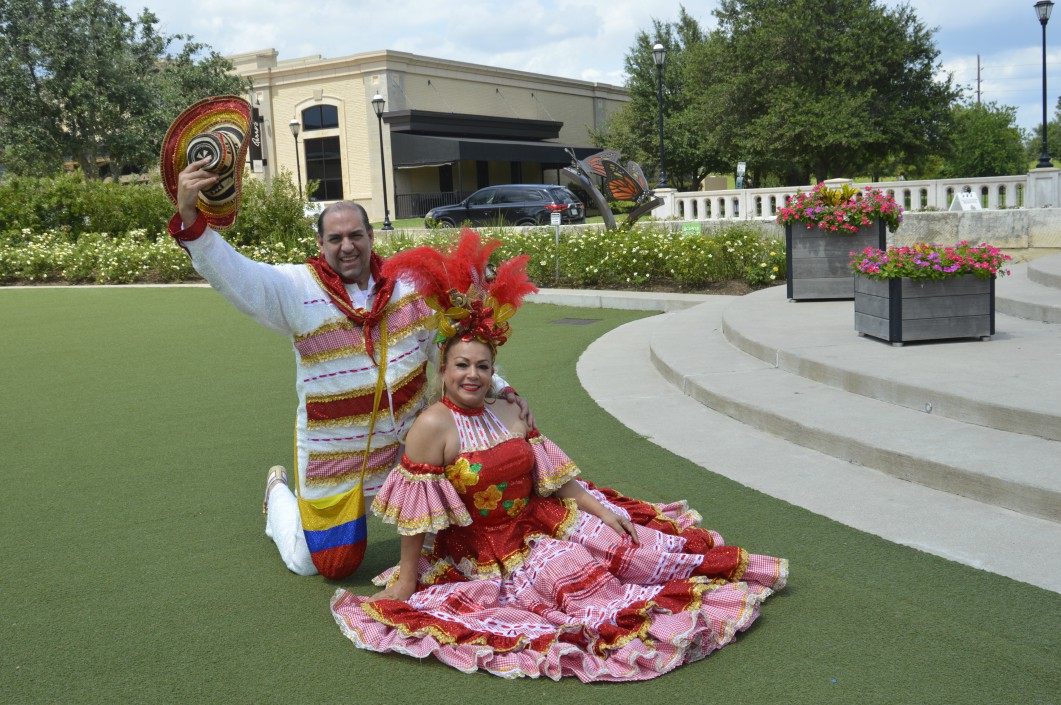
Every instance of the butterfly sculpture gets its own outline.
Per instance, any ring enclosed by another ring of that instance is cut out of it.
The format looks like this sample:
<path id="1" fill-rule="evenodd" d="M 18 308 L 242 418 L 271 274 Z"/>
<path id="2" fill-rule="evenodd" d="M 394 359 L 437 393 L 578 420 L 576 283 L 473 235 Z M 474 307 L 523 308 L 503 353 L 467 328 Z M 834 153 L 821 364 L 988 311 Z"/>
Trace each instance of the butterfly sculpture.
<path id="1" fill-rule="evenodd" d="M 618 162 L 611 160 L 603 160 L 606 186 L 613 200 L 620 201 L 631 201 L 639 204 L 652 194 L 642 170 L 635 162 L 629 161 L 626 168 L 622 167 Z"/>
<path id="2" fill-rule="evenodd" d="M 565 148 L 572 161 L 571 166 L 565 167 L 564 171 L 570 178 L 579 183 L 588 196 L 592 199 L 597 210 L 601 215 L 608 230 L 613 230 L 616 226 L 615 221 L 606 199 L 596 184 L 597 179 L 605 176 L 603 161 L 607 159 L 619 159 L 619 152 L 612 150 L 604 150 L 580 160 L 572 149 Z"/>
<path id="3" fill-rule="evenodd" d="M 613 201 L 630 201 L 635 203 L 635 208 L 627 216 L 620 228 L 627 229 L 640 217 L 662 204 L 662 200 L 654 196 L 640 166 L 632 161 L 628 161 L 625 167 L 619 164 L 620 152 L 606 149 L 582 159 L 578 158 L 572 150 L 566 150 L 572 159 L 572 165 L 563 169 L 567 174 L 579 183 L 595 203 L 604 220 L 606 228 L 610 230 L 616 229 L 615 219 L 606 199 L 594 182 L 594 177 L 602 177 L 604 186 Z"/>
<path id="4" fill-rule="evenodd" d="M 606 176 L 604 162 L 608 160 L 613 161 L 618 161 L 620 157 L 619 151 L 607 149 L 589 156 L 582 160 L 575 159 L 579 168 L 588 175 L 593 174 L 600 176 Z"/>

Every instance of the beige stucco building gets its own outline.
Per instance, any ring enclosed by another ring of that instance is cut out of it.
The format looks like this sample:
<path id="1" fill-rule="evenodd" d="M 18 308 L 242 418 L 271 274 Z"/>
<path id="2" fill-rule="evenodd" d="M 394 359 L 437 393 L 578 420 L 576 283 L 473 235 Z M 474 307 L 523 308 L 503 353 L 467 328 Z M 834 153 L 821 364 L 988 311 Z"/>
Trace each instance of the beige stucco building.
<path id="1" fill-rule="evenodd" d="M 251 150 L 251 172 L 269 180 L 282 169 L 320 183 L 316 201 L 353 200 L 363 204 L 374 221 L 384 219 L 382 174 L 385 170 L 388 214 L 392 219 L 419 216 L 432 206 L 453 202 L 482 186 L 503 183 L 568 183 L 559 170 L 571 162 L 563 147 L 574 147 L 580 158 L 593 151 L 590 129 L 599 129 L 629 98 L 622 87 L 383 50 L 330 59 L 317 56 L 279 61 L 276 50 L 269 49 L 229 57 L 239 74 L 253 79 L 251 97 L 257 127 Z M 381 121 L 377 118 L 371 100 L 378 94 L 386 101 Z M 290 131 L 293 120 L 300 126 L 297 140 Z M 380 163 L 380 132 L 385 167 Z"/>

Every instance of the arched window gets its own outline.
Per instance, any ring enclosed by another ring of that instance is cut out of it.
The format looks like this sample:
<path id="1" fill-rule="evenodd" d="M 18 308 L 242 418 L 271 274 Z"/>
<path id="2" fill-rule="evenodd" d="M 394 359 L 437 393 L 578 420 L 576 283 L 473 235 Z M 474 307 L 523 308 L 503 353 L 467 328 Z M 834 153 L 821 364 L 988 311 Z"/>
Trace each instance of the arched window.
<path id="1" fill-rule="evenodd" d="M 327 129 L 337 129 L 339 125 L 337 107 L 330 105 L 318 105 L 302 110 L 302 117 L 303 131 L 309 131 Z"/>

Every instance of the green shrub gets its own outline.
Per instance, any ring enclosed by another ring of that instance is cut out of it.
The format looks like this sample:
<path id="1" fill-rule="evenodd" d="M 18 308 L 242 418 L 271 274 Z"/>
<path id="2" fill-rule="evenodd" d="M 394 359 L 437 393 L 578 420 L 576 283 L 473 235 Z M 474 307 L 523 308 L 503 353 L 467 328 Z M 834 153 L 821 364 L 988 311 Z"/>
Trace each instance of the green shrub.
<path id="1" fill-rule="evenodd" d="M 83 234 L 90 232 L 118 235 L 133 230 L 161 232 L 174 209 L 158 182 L 126 184 L 97 181 L 86 181 L 76 174 L 67 174 L 56 177 L 7 177 L 0 180 L 0 232 L 9 233 L 26 229 L 33 231 L 49 230 L 75 241 Z"/>
<path id="2" fill-rule="evenodd" d="M 528 274 L 541 287 L 696 290 L 738 278 L 754 286 L 774 285 L 785 278 L 785 254 L 783 240 L 762 241 L 755 227 L 730 223 L 711 235 L 687 235 L 675 230 L 670 223 L 649 221 L 635 225 L 628 233 L 588 227 L 564 230 L 558 244 L 554 228 L 480 228 L 483 237 L 502 241 L 494 255 L 494 262 L 524 253 L 529 255 Z M 166 234 L 139 229 L 116 236 L 105 233 L 83 233 L 74 241 L 67 228 L 36 231 L 26 228 L 0 234 L 0 282 L 97 282 L 101 283 L 170 282 L 197 278 L 185 252 Z M 229 230 L 224 236 L 249 258 L 268 263 L 300 262 L 317 253 L 316 237 L 305 218 L 291 218 L 289 186 L 280 185 L 278 199 L 257 183 L 251 187 L 261 194 L 259 216 L 288 202 L 286 215 L 294 225 L 280 237 L 278 228 L 270 228 L 273 238 L 240 243 Z M 409 232 L 376 232 L 375 250 L 382 256 L 423 244 L 443 247 L 460 236 L 456 228 Z"/>
<path id="3" fill-rule="evenodd" d="M 56 177 L 7 177 L 0 180 L 0 232 L 11 238 L 16 231 L 51 231 L 75 242 L 84 234 L 91 233 L 119 236 L 135 230 L 155 235 L 164 233 L 167 222 L 175 210 L 155 176 L 151 182 L 126 184 L 98 181 L 86 181 L 73 173 Z M 299 195 L 290 173 L 284 170 L 268 184 L 259 179 L 245 178 L 239 219 L 226 235 L 232 244 L 241 245 L 281 242 L 293 247 L 304 235 L 313 233 L 312 225 L 304 213 L 304 202 Z"/>
<path id="4" fill-rule="evenodd" d="M 175 282 L 197 277 L 186 254 L 168 235 L 148 238 L 142 230 L 120 236 L 98 233 L 85 233 L 74 243 L 62 233 L 50 230 L 0 241 L 0 283 L 102 283 Z"/>
<path id="5" fill-rule="evenodd" d="M 234 245 L 260 245 L 266 243 L 282 243 L 289 247 L 297 248 L 300 240 L 308 235 L 315 237 L 315 221 L 306 217 L 304 209 L 305 203 L 299 195 L 297 187 L 289 171 L 281 169 L 279 174 L 267 185 L 264 180 L 245 178 L 243 184 L 242 199 L 238 218 L 232 228 L 225 232 L 226 238 Z"/>
<path id="6" fill-rule="evenodd" d="M 167 197 L 159 181 L 125 185 L 108 182 L 93 181 L 83 183 L 84 204 L 81 209 L 84 215 L 84 232 L 103 233 L 116 236 L 132 231 L 143 231 L 147 233 L 158 234 L 165 232 L 167 222 L 175 211 L 175 207 Z"/>

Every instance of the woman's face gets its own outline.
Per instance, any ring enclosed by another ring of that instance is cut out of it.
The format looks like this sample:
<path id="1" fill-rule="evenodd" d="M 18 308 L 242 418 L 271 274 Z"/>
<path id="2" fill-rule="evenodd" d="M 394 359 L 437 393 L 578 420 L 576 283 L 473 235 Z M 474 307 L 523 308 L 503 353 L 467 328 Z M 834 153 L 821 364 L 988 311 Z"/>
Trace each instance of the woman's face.
<path id="1" fill-rule="evenodd" d="M 485 403 L 485 398 L 491 387 L 493 371 L 493 355 L 489 345 L 476 341 L 459 341 L 449 346 L 442 370 L 443 389 L 446 396 L 453 402 L 459 406 L 470 409 L 482 407 Z"/>

